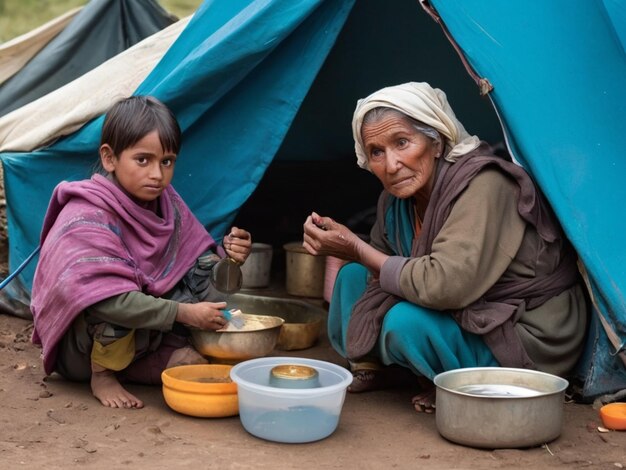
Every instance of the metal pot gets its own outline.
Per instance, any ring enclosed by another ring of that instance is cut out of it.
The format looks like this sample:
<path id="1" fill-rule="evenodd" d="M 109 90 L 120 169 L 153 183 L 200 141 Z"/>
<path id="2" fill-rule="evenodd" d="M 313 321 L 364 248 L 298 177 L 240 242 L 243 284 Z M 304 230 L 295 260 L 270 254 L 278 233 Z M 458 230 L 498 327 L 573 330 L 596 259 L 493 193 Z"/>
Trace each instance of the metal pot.
<path id="1" fill-rule="evenodd" d="M 325 260 L 325 256 L 314 256 L 308 253 L 304 247 L 302 247 L 302 242 L 292 242 L 284 245 L 286 253 L 286 289 L 288 294 L 296 296 L 319 298 L 323 297 L 324 286 Z"/>
<path id="2" fill-rule="evenodd" d="M 436 386 L 436 422 L 439 433 L 445 438 L 457 443 L 473 447 L 486 448 L 510 448 L 529 447 L 544 444 L 560 436 L 563 420 L 564 394 L 568 384 L 567 380 L 550 374 L 524 369 L 487 367 L 478 368 L 457 369 L 439 374 L 433 379 Z"/>
<path id="3" fill-rule="evenodd" d="M 248 258 L 241 268 L 243 276 L 243 283 L 242 288 L 256 288 L 267 287 L 270 282 L 271 269 L 273 250 L 271 245 L 263 243 L 253 243 L 251 247 L 251 251 Z"/>

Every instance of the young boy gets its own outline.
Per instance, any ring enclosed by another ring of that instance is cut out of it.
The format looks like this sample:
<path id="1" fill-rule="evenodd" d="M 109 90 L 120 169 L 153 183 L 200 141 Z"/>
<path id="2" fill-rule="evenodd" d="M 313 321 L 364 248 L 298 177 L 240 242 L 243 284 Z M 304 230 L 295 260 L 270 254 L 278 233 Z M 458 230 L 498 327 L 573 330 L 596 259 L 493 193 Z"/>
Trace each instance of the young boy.
<path id="1" fill-rule="evenodd" d="M 61 183 L 55 188 L 43 225 L 40 257 L 34 278 L 31 307 L 34 320 L 33 342 L 42 345 L 45 373 L 56 371 L 69 380 L 90 381 L 93 394 L 103 405 L 118 408 L 142 408 L 143 402 L 125 389 L 119 380 L 147 384 L 159 384 L 163 369 L 181 364 L 207 361 L 189 345 L 186 325 L 215 330 L 227 323 L 221 311 L 227 305 L 210 283 L 211 267 L 226 255 L 243 264 L 251 249 L 251 235 L 246 231 L 233 226 L 220 247 L 194 216 L 170 184 L 181 142 L 181 130 L 172 112 L 154 97 L 134 96 L 116 103 L 105 116 L 99 152 L 103 174 L 95 174 L 88 180 Z"/>

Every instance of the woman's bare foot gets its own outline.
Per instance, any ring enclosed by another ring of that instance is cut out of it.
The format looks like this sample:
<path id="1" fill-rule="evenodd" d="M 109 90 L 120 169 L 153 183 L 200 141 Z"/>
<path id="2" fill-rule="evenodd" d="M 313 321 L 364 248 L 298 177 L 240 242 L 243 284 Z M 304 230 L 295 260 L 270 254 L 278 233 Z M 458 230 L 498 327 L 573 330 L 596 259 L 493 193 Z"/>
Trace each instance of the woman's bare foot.
<path id="1" fill-rule="evenodd" d="M 171 355 L 166 367 L 168 368 L 182 365 L 201 364 L 206 364 L 210 362 L 191 346 L 185 346 L 174 351 Z"/>
<path id="2" fill-rule="evenodd" d="M 416 376 L 409 369 L 393 364 L 388 366 L 383 366 L 377 369 L 375 368 L 352 369 L 353 379 L 352 384 L 348 387 L 348 391 L 352 393 L 358 393 L 397 387 L 409 386 L 412 387 L 416 385 Z"/>
<path id="3" fill-rule="evenodd" d="M 414 407 L 416 412 L 422 412 L 430 414 L 435 412 L 436 404 L 436 390 L 435 386 L 431 383 L 428 385 L 423 387 L 422 392 L 416 395 L 412 399 L 412 403 Z"/>
<path id="4" fill-rule="evenodd" d="M 378 390 L 385 387 L 384 379 L 382 370 L 372 369 L 362 369 L 353 371 L 353 381 L 348 387 L 348 392 L 355 393 L 360 393 L 369 391 Z"/>
<path id="5" fill-rule="evenodd" d="M 113 371 L 96 366 L 92 366 L 91 387 L 93 395 L 105 406 L 116 408 L 143 408 L 143 402 L 123 388 L 117 379 Z"/>

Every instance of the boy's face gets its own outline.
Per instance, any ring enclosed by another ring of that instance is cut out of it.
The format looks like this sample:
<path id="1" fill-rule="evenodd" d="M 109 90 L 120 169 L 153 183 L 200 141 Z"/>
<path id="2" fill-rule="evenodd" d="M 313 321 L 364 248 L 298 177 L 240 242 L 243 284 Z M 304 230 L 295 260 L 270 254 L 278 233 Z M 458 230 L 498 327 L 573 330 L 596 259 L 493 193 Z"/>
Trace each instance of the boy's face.
<path id="1" fill-rule="evenodd" d="M 173 176 L 176 154 L 164 152 L 157 131 L 153 131 L 145 136 L 134 145 L 122 151 L 120 155 L 115 156 L 110 146 L 106 144 L 101 146 L 100 151 L 102 165 L 107 172 L 114 174 L 118 182 L 130 195 L 143 202 L 149 202 L 156 199 L 170 183 Z"/>

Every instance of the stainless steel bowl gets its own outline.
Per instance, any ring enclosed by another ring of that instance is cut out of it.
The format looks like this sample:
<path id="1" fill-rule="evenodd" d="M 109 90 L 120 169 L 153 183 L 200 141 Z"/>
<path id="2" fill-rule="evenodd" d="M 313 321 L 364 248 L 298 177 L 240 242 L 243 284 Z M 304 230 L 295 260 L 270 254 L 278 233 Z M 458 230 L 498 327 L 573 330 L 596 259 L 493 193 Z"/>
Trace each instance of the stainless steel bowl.
<path id="1" fill-rule="evenodd" d="M 488 448 L 510 448 L 531 447 L 549 442 L 560 436 L 563 420 L 564 394 L 568 384 L 567 380 L 546 373 L 524 369 L 488 367 L 459 369 L 441 373 L 434 378 L 436 389 L 436 423 L 439 433 L 448 440 L 471 447 Z"/>
<path id="2" fill-rule="evenodd" d="M 266 356 L 275 348 L 284 320 L 278 317 L 270 316 L 241 314 L 245 321 L 240 329 L 221 330 L 215 331 L 192 328 L 191 333 L 193 345 L 203 355 L 220 360 L 220 362 L 227 362 L 234 363 L 244 360 Z"/>
<path id="3" fill-rule="evenodd" d="M 291 299 L 239 293 L 230 297 L 228 301 L 230 307 L 239 309 L 245 312 L 261 315 L 277 316 L 285 320 L 279 335 L 276 347 L 282 350 L 300 350 L 312 347 L 318 340 L 327 316 L 326 310 L 299 299 Z"/>

